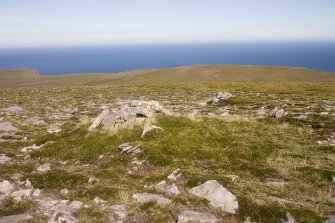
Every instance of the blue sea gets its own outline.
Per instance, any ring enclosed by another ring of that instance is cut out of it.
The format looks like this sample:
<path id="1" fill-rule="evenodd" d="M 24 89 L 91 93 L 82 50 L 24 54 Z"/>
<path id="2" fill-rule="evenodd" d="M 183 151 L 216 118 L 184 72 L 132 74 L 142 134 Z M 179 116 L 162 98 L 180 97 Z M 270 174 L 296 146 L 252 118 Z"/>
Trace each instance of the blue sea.
<path id="1" fill-rule="evenodd" d="M 301 67 L 314 69 L 335 72 L 335 42 L 333 43 L 253 43 L 195 44 L 153 45 L 92 46 L 70 47 L 22 48 L 8 49 L 0 49 L 0 69 L 32 68 L 39 71 L 41 75 L 52 75 L 76 73 L 87 73 L 118 72 L 137 69 L 171 67 L 201 64 L 230 64 L 284 66 Z"/>

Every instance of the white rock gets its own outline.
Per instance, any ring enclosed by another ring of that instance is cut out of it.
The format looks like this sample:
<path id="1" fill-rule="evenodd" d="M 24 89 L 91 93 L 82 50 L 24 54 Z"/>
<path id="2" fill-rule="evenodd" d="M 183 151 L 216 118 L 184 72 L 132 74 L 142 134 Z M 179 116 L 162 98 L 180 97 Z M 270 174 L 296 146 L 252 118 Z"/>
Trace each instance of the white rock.
<path id="1" fill-rule="evenodd" d="M 133 198 L 137 201 L 141 203 L 145 203 L 150 201 L 154 201 L 161 205 L 166 205 L 171 203 L 171 200 L 164 197 L 160 195 L 148 193 L 135 193 L 137 194 L 133 194 Z"/>
<path id="2" fill-rule="evenodd" d="M 32 195 L 35 197 L 39 197 L 41 194 L 41 190 L 40 189 L 36 189 L 33 193 Z"/>
<path id="3" fill-rule="evenodd" d="M 56 127 L 52 127 L 47 130 L 48 133 L 52 134 L 53 133 L 57 133 L 61 131 L 63 129 L 59 129 L 61 128 L 54 126 Z"/>
<path id="4" fill-rule="evenodd" d="M 56 210 L 49 220 L 48 219 L 48 223 L 77 223 L 78 221 L 73 215 L 71 212 L 71 210 L 69 210 L 67 206 L 61 206 L 63 205 L 59 206 L 58 206 Z"/>
<path id="5" fill-rule="evenodd" d="M 3 131 L 7 132 L 11 131 L 15 132 L 19 130 L 14 126 L 13 126 L 11 122 L 3 122 L 1 123 L 0 124 L 0 131 Z"/>
<path id="6" fill-rule="evenodd" d="M 60 192 L 61 194 L 65 196 L 69 194 L 69 190 L 67 189 L 62 189 Z"/>
<path id="7" fill-rule="evenodd" d="M 189 190 L 190 193 L 201 198 L 204 198 L 210 201 L 210 204 L 215 207 L 220 208 L 222 211 L 235 214 L 238 207 L 238 202 L 235 196 L 224 187 L 214 180 L 210 180 L 199 186 L 193 188 Z"/>
<path id="8" fill-rule="evenodd" d="M 13 159 L 9 157 L 4 154 L 0 154 L 0 164 L 4 164 L 10 161 L 11 160 Z"/>
<path id="9" fill-rule="evenodd" d="M 168 184 L 170 183 L 166 183 L 168 182 L 164 180 L 160 182 L 156 185 L 156 187 L 157 189 L 163 192 L 168 194 L 172 194 L 176 195 L 180 194 L 180 192 L 178 188 L 175 184 L 176 183 Z"/>
<path id="10" fill-rule="evenodd" d="M 14 198 L 14 200 L 19 202 L 20 201 L 24 199 L 30 198 L 32 190 L 30 189 L 26 189 L 22 190 L 19 190 L 11 193 L 10 196 Z"/>
<path id="11" fill-rule="evenodd" d="M 45 144 L 38 146 L 34 144 L 32 146 L 28 146 L 21 149 L 21 152 L 26 153 L 27 152 L 31 152 L 32 151 L 41 149 L 44 145 Z"/>
<path id="12" fill-rule="evenodd" d="M 5 180 L 1 182 L 0 183 L 0 193 L 7 195 L 9 195 L 11 191 L 12 191 L 14 187 L 9 181 Z"/>
<path id="13" fill-rule="evenodd" d="M 37 170 L 37 171 L 42 172 L 46 172 L 50 170 L 51 170 L 50 165 L 51 164 L 47 163 L 45 164 L 44 164 L 38 167 Z"/>
<path id="14" fill-rule="evenodd" d="M 98 127 L 104 119 L 109 113 L 109 111 L 108 110 L 104 110 L 104 111 L 100 113 L 98 117 L 94 120 L 92 124 L 89 128 L 89 130 L 92 130 Z"/>
<path id="15" fill-rule="evenodd" d="M 127 210 L 126 206 L 121 204 L 122 205 L 113 205 L 110 207 L 115 215 L 116 215 L 118 219 L 123 220 L 127 217 Z"/>
<path id="16" fill-rule="evenodd" d="M 277 107 L 271 111 L 270 116 L 271 117 L 277 118 L 278 119 L 284 116 L 285 115 L 285 111 L 282 109 L 278 107 Z"/>
<path id="17" fill-rule="evenodd" d="M 33 217 L 27 214 L 20 214 L 18 215 L 12 215 L 8 216 L 0 217 L 0 223 L 14 223 L 21 222 L 25 220 L 28 220 L 32 218 Z"/>
<path id="18" fill-rule="evenodd" d="M 180 171 L 181 171 L 179 168 L 175 170 L 166 178 L 171 181 L 176 181 L 179 177 L 180 179 L 181 175 Z"/>
<path id="19" fill-rule="evenodd" d="M 32 186 L 32 185 L 29 179 L 27 179 L 25 183 L 25 187 L 27 188 L 31 188 Z"/>
<path id="20" fill-rule="evenodd" d="M 102 199 L 101 198 L 96 196 L 93 200 L 96 204 L 105 203 L 106 201 Z"/>
<path id="21" fill-rule="evenodd" d="M 285 223 L 296 223 L 296 221 L 293 217 L 288 211 L 285 216 Z"/>
<path id="22" fill-rule="evenodd" d="M 204 107 L 205 106 L 207 106 L 207 102 L 202 102 L 197 105 Z"/>
<path id="23" fill-rule="evenodd" d="M 82 208 L 83 204 L 83 202 L 77 201 L 73 201 L 69 206 L 74 210 L 78 210 Z"/>
<path id="24" fill-rule="evenodd" d="M 159 127 L 155 125 L 145 125 L 141 136 L 142 138 L 149 132 L 155 130 L 162 130 L 163 132 L 163 128 Z"/>
<path id="25" fill-rule="evenodd" d="M 39 117 L 35 116 L 36 117 L 32 117 L 25 120 L 25 122 L 26 122 L 33 125 L 47 125 L 47 124 L 43 119 L 42 121 Z"/>
<path id="26" fill-rule="evenodd" d="M 177 222 L 178 223 L 214 223 L 218 222 L 218 219 L 213 215 L 207 213 L 203 213 L 192 211 L 183 211 L 182 213 L 178 215 Z"/>

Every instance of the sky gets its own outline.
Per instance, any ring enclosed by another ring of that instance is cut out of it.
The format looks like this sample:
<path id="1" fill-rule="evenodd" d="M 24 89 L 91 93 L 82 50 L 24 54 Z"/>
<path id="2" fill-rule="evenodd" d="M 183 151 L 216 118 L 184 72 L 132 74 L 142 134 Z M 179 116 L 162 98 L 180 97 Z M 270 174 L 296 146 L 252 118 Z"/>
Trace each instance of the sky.
<path id="1" fill-rule="evenodd" d="M 246 42 L 268 42 L 335 41 L 335 0 L 0 0 L 0 48 L 23 47 L 56 46 L 97 45 L 193 43 Z"/>

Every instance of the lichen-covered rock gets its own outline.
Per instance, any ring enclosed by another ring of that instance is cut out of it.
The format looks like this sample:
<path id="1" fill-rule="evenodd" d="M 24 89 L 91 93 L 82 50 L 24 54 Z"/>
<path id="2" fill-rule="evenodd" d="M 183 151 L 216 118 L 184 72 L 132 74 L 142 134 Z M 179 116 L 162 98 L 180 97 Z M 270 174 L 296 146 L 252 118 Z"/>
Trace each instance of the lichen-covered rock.
<path id="1" fill-rule="evenodd" d="M 218 222 L 218 219 L 216 217 L 216 216 L 206 213 L 202 213 L 193 211 L 183 211 L 182 213 L 178 215 L 177 222 L 178 223 L 214 223 Z"/>
<path id="2" fill-rule="evenodd" d="M 148 193 L 135 193 L 137 194 L 133 194 L 133 198 L 137 201 L 141 203 L 145 203 L 150 201 L 154 201 L 161 205 L 166 205 L 171 203 L 171 200 L 160 195 Z"/>
<path id="3" fill-rule="evenodd" d="M 190 193 L 201 198 L 204 198 L 210 201 L 210 204 L 215 207 L 220 208 L 222 211 L 235 214 L 238 208 L 238 202 L 235 196 L 229 191 L 224 187 L 214 180 L 210 180 L 199 186 L 193 188 L 189 190 Z"/>
<path id="4" fill-rule="evenodd" d="M 15 132 L 19 130 L 14 126 L 13 126 L 11 122 L 3 122 L 1 123 L 0 124 L 0 131 L 8 132 L 12 131 Z"/>

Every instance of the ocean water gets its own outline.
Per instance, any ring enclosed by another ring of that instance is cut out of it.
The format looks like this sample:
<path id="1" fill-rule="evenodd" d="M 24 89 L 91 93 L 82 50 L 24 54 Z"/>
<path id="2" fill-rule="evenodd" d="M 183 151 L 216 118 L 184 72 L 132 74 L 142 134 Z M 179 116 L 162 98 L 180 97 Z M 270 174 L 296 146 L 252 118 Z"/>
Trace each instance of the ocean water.
<path id="1" fill-rule="evenodd" d="M 31 68 L 37 70 L 43 75 L 51 75 L 77 73 L 119 72 L 129 70 L 151 68 L 171 67 L 201 64 L 230 64 L 253 65 L 286 66 L 301 67 L 327 71 L 335 72 L 335 42 L 333 43 L 245 43 L 221 44 L 190 44 L 184 45 L 180 44 L 170 45 L 145 45 L 113 46 L 88 46 L 76 47 L 30 48 L 0 49 L 0 69 Z"/>

